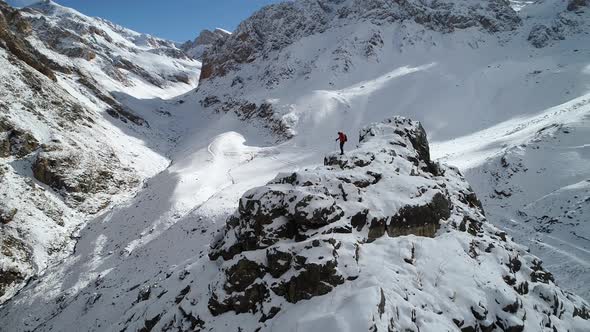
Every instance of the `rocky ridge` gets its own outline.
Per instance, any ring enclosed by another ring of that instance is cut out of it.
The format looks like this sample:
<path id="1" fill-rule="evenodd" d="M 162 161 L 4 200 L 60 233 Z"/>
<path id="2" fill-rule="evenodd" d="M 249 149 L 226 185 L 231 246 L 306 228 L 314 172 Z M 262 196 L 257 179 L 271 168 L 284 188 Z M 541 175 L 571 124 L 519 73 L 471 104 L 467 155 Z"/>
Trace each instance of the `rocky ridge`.
<path id="1" fill-rule="evenodd" d="M 581 328 L 590 319 L 588 305 L 575 296 L 559 289 L 550 274 L 543 269 L 540 261 L 510 240 L 505 234 L 486 222 L 480 202 L 457 170 L 431 161 L 425 132 L 419 123 L 398 116 L 382 123 L 369 125 L 360 131 L 360 147 L 344 155 L 327 155 L 323 167 L 287 174 L 280 174 L 266 186 L 250 190 L 241 198 L 238 210 L 228 220 L 222 235 L 212 246 L 209 257 L 222 262 L 219 279 L 209 287 L 212 293 L 207 306 L 214 317 L 231 311 L 239 314 L 250 313 L 259 318 L 260 328 L 269 327 L 265 323 L 292 304 L 334 292 L 338 295 L 341 285 L 353 282 L 379 270 L 366 265 L 373 263 L 362 256 L 374 246 L 392 253 L 398 251 L 385 248 L 398 248 L 401 257 L 387 257 L 399 264 L 398 269 L 418 269 L 422 274 L 419 289 L 396 294 L 406 301 L 387 303 L 384 296 L 401 291 L 396 287 L 381 285 L 381 295 L 373 310 L 373 323 L 366 321 L 369 328 L 385 327 L 391 330 L 429 330 L 438 323 L 447 329 L 521 331 L 541 326 L 560 330 Z M 435 291 L 438 282 L 428 269 L 417 262 L 416 251 L 423 257 L 436 256 L 450 238 L 460 243 L 463 251 L 456 254 L 465 266 L 478 265 L 474 278 L 483 283 L 491 283 L 500 292 L 475 295 L 465 291 L 468 285 L 460 285 L 461 276 L 446 285 L 453 294 L 451 307 L 446 306 L 447 299 L 440 297 L 434 303 L 421 303 L 421 292 Z M 427 315 L 434 314 L 435 321 L 416 323 L 416 316 Z M 409 288 L 412 282 L 401 277 L 399 283 Z M 411 312 L 413 317 L 402 317 Z M 487 276 L 486 270 L 495 271 Z"/>
<path id="2" fill-rule="evenodd" d="M 133 87 L 143 83 L 163 89 L 172 85 L 184 84 L 195 87 L 199 64 L 190 58 L 172 42 L 132 31 L 102 19 L 89 17 L 48 0 L 21 9 L 20 13 L 29 22 L 31 32 L 39 42 L 34 46 L 72 72 L 85 71 L 88 61 L 100 70 L 100 74 L 124 87 Z M 150 61 L 137 61 L 144 57 Z"/>
<path id="3" fill-rule="evenodd" d="M 318 77 L 330 77 L 328 84 L 315 87 L 321 89 L 339 87 L 338 81 L 347 81 L 347 74 L 360 68 L 388 62 L 392 54 L 402 54 L 419 45 L 447 44 L 441 38 L 447 38 L 456 44 L 466 44 L 475 49 L 486 43 L 498 43 L 500 47 L 511 41 L 516 43 L 522 40 L 536 48 L 547 47 L 588 30 L 588 2 L 576 0 L 564 1 L 542 1 L 528 4 L 517 13 L 508 1 L 500 0 L 477 2 L 452 0 L 436 1 L 394 1 L 388 0 L 366 1 L 309 1 L 301 0 L 267 6 L 240 24 L 231 36 L 214 44 L 203 58 L 199 90 L 200 105 L 218 112 L 232 112 L 246 120 L 256 119 L 284 139 L 289 139 L 294 133 L 292 120 L 283 118 L 287 105 L 281 105 L 276 98 L 268 98 L 268 94 L 284 94 L 283 89 L 299 89 L 302 82 L 309 82 L 310 87 Z M 332 36 L 322 42 L 322 36 Z M 301 54 L 300 49 L 309 50 Z M 338 31 L 346 31 L 343 36 Z"/>
<path id="4" fill-rule="evenodd" d="M 478 43 L 482 38 L 516 30 L 521 24 L 521 19 L 505 0 L 493 0 L 478 2 L 450 0 L 438 1 L 394 1 L 388 0 L 366 1 L 339 1 L 329 0 L 315 1 L 302 0 L 271 5 L 263 8 L 241 23 L 233 34 L 221 42 L 215 43 L 204 56 L 200 79 L 199 94 L 202 105 L 219 112 L 234 112 L 244 120 L 257 119 L 281 137 L 292 138 L 291 124 L 280 117 L 272 103 L 259 96 L 255 91 L 261 89 L 272 91 L 286 82 L 292 82 L 299 79 L 308 80 L 316 74 L 325 73 L 336 81 L 357 66 L 380 61 L 388 55 L 382 53 L 385 46 L 393 41 L 400 52 L 408 45 L 432 43 L 433 36 L 450 34 L 461 31 L 476 31 L 467 43 Z M 314 41 L 315 36 L 335 34 L 330 42 L 323 43 Z M 299 49 L 308 42 L 310 51 L 300 55 Z M 338 31 L 350 31 L 344 36 L 339 36 Z"/>
<path id="5" fill-rule="evenodd" d="M 227 31 L 219 28 L 212 31 L 206 29 L 202 31 L 197 38 L 192 41 L 188 41 L 180 45 L 180 49 L 181 49 L 189 56 L 193 58 L 201 61 L 204 55 L 213 45 L 217 43 L 221 43 L 232 35 Z"/>
<path id="6" fill-rule="evenodd" d="M 546 17 L 551 17 L 550 21 L 544 21 L 534 22 L 528 36 L 528 40 L 535 48 L 541 48 L 549 46 L 560 40 L 565 40 L 572 35 L 586 32 L 590 26 L 587 17 L 590 10 L 590 2 L 586 0 L 569 0 L 567 3 L 546 1 L 541 3 L 541 5 L 531 13 L 534 21 L 535 16 Z"/>
<path id="7" fill-rule="evenodd" d="M 234 33 L 226 42 L 217 44 L 205 58 L 201 75 L 201 80 L 223 76 L 230 71 L 234 70 L 240 65 L 271 57 L 273 53 L 278 52 L 302 38 L 359 21 L 369 21 L 377 26 L 412 21 L 430 30 L 450 33 L 457 30 L 475 27 L 489 32 L 510 31 L 518 27 L 520 20 L 506 0 L 492 0 L 475 3 L 467 1 L 435 1 L 431 2 L 415 1 L 392 1 L 388 0 L 366 1 L 336 1 L 332 0 L 312 1 L 303 1 L 287 2 L 265 7 L 240 24 Z M 375 36 L 375 43 L 379 37 Z"/>

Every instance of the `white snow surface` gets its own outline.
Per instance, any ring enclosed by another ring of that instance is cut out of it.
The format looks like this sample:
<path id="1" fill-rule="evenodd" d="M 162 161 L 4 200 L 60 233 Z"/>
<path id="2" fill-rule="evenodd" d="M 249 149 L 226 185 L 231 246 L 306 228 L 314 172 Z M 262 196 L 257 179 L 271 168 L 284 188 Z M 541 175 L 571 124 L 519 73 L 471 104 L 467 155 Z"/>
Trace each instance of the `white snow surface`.
<path id="1" fill-rule="evenodd" d="M 181 307 L 195 315 L 206 316 L 207 286 L 219 275 L 219 266 L 207 257 L 210 242 L 236 208 L 240 197 L 249 189 L 267 183 L 280 172 L 291 172 L 320 165 L 324 155 L 336 149 L 336 131 L 345 130 L 350 140 L 345 149 L 356 145 L 355 133 L 365 124 L 399 114 L 422 121 L 430 137 L 432 157 L 459 168 L 484 204 L 489 222 L 506 231 L 516 242 L 530 247 L 532 255 L 540 256 L 560 287 L 590 300 L 590 229 L 588 225 L 590 189 L 589 159 L 590 103 L 590 39 L 586 33 L 572 34 L 541 49 L 533 47 L 526 39 L 534 22 L 556 18 L 535 16 L 535 4 L 528 4 L 519 11 L 521 18 L 532 16 L 515 31 L 491 35 L 474 28 L 448 34 L 430 31 L 410 22 L 378 25 L 363 21 L 300 39 L 268 60 L 255 62 L 194 91 L 166 100 L 184 90 L 172 85 L 159 90 L 137 80 L 131 88 L 108 78 L 99 80 L 109 90 L 127 94 L 125 104 L 142 112 L 155 127 L 149 143 L 143 137 L 112 125 L 104 132 L 124 161 L 135 166 L 147 180 L 142 190 L 85 224 L 76 234 L 78 240 L 72 255 L 56 266 L 52 266 L 0 309 L 0 324 L 9 331 L 109 331 L 122 328 L 130 317 L 135 327 L 166 310 L 180 291 L 189 283 L 191 288 Z M 266 330 L 353 331 L 368 329 L 383 285 L 392 285 L 385 294 L 387 303 L 403 303 L 402 292 L 419 290 L 418 282 L 426 285 L 415 305 L 427 303 L 433 313 L 441 302 L 433 294 L 454 298 L 453 287 L 463 286 L 462 302 L 499 293 L 506 287 L 496 269 L 498 256 L 489 255 L 481 265 L 461 266 L 465 253 L 461 236 L 443 235 L 437 240 L 409 236 L 392 243 L 385 237 L 366 247 L 361 263 L 369 277 L 340 286 L 327 295 L 298 303 L 268 322 Z M 209 94 L 272 104 L 276 117 L 288 124 L 296 137 L 279 145 L 258 121 L 241 121 L 234 113 L 217 114 L 201 106 L 200 101 Z M 215 330 L 230 330 L 239 326 L 256 327 L 252 316 L 229 314 L 215 322 Z M 269 89 L 257 74 L 276 66 L 297 74 Z M 383 46 L 370 58 L 356 52 L 375 30 L 384 37 Z M 454 330 L 454 326 L 437 323 L 429 314 L 418 317 L 423 331 Z M 413 242 L 420 249 L 417 267 L 402 270 L 403 258 Z M 344 72 L 333 56 L 342 45 L 350 54 L 350 69 Z M 91 105 L 66 77 L 60 77 L 60 84 L 82 102 Z M 589 323 L 571 320 L 570 331 L 588 331 Z M 136 303 L 139 291 L 150 286 L 149 300 Z M 235 76 L 246 78 L 243 90 L 231 86 Z M 412 311 L 401 312 L 402 326 L 411 324 Z M 121 42 L 141 47 L 141 37 L 132 42 L 121 33 Z M 85 70 L 104 78 L 103 70 L 92 67 Z M 576 17 L 590 23 L 587 10 Z M 149 66 L 154 59 L 147 55 L 141 59 Z M 72 212 L 71 219 L 80 225 L 80 217 Z M 12 191 L 2 197 L 18 198 Z M 387 322 L 379 322 L 379 330 L 387 327 Z M 182 135 L 176 144 L 168 139 Z M 31 127 L 40 136 L 43 129 Z M 41 227 L 33 232 L 48 233 Z M 173 116 L 161 116 L 164 110 Z M 560 11 L 566 3 L 559 1 Z"/>
<path id="2" fill-rule="evenodd" d="M 38 25 L 37 34 L 41 36 L 45 33 L 50 35 L 56 31 L 65 35 L 72 33 L 76 38 L 63 41 L 58 45 L 50 48 L 43 37 L 29 39 L 39 50 L 62 65 L 75 67 L 97 80 L 109 92 L 113 91 L 126 94 L 141 99 L 174 97 L 197 86 L 201 63 L 185 55 L 176 47 L 175 43 L 131 30 L 100 18 L 89 17 L 73 9 L 62 6 L 52 1 L 46 1 L 26 7 L 30 10 L 22 14 L 31 19 L 38 19 L 32 25 Z M 77 47 L 92 50 L 97 56 L 90 60 L 63 55 L 59 50 Z M 136 71 L 117 65 L 120 59 L 129 61 L 135 66 L 139 67 L 151 77 L 147 80 Z M 187 78 L 185 83 L 174 79 L 178 74 Z M 49 31 L 48 27 L 55 30 Z"/>

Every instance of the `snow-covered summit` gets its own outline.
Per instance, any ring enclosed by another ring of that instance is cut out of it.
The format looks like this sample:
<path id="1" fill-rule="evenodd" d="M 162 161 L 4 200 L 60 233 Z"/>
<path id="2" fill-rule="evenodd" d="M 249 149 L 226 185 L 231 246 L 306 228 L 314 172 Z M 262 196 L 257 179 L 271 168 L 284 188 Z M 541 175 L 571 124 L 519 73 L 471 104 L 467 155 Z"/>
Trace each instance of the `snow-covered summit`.
<path id="1" fill-rule="evenodd" d="M 561 331 L 582 331 L 589 324 L 590 308 L 582 299 L 557 287 L 551 274 L 545 271 L 540 260 L 512 241 L 507 235 L 487 222 L 477 197 L 457 170 L 431 161 L 426 134 L 418 122 L 397 117 L 360 129 L 360 146 L 343 156 L 335 154 L 326 155 L 323 166 L 279 175 L 267 184 L 244 193 L 238 207 L 212 245 L 209 256 L 220 268 L 204 292 L 193 287 L 200 278 L 201 263 L 193 264 L 181 279 L 167 278 L 157 286 L 167 290 L 156 297 L 140 290 L 138 299 L 148 304 L 136 305 L 125 314 L 135 323 L 119 323 L 117 328 L 134 329 L 150 326 L 154 329 L 187 331 L 195 329 L 261 331 L 284 330 L 328 331 L 401 330 L 440 331 L 449 330 L 476 331 L 538 331 L 540 327 Z M 150 309 L 144 320 L 136 320 L 146 306 Z"/>
<path id="2" fill-rule="evenodd" d="M 421 121 L 435 142 L 441 143 L 437 156 L 460 166 L 484 202 L 492 206 L 488 216 L 493 223 L 514 230 L 514 235 L 543 258 L 565 286 L 587 298 L 590 263 L 587 259 L 589 228 L 582 222 L 588 195 L 587 145 L 584 139 L 588 131 L 588 87 L 590 12 L 587 1 L 522 1 L 518 13 L 511 9 L 508 1 L 489 2 L 471 1 L 296 1 L 263 8 L 241 24 L 230 38 L 213 48 L 203 60 L 202 80 L 197 92 L 202 107 L 222 113 L 234 113 L 244 120 L 263 124 L 283 139 L 294 137 L 293 144 L 303 148 L 324 148 L 327 133 L 354 132 L 364 125 L 398 113 Z M 489 17 L 498 29 L 487 29 L 480 17 Z M 439 16 L 448 6 L 456 14 Z M 563 160 L 572 160 L 571 168 L 561 167 Z M 438 20 L 422 20 L 422 14 Z M 541 207 L 550 198 L 551 206 Z"/>
<path id="3" fill-rule="evenodd" d="M 32 26 L 34 34 L 38 39 L 34 44 L 38 49 L 66 67 L 73 67 L 101 82 L 109 90 L 123 91 L 136 97 L 151 96 L 167 96 L 177 94 L 179 90 L 197 87 L 200 63 L 190 58 L 172 42 L 136 32 L 100 18 L 89 17 L 73 9 L 62 6 L 52 1 L 44 1 L 22 9 L 21 14 L 25 16 Z"/>
<path id="4" fill-rule="evenodd" d="M 222 42 L 231 35 L 231 32 L 220 28 L 217 28 L 212 31 L 206 29 L 202 31 L 197 38 L 192 41 L 188 41 L 179 46 L 188 56 L 189 56 L 195 59 L 201 60 L 204 54 L 208 49 L 212 47 L 214 43 L 218 42 Z"/>

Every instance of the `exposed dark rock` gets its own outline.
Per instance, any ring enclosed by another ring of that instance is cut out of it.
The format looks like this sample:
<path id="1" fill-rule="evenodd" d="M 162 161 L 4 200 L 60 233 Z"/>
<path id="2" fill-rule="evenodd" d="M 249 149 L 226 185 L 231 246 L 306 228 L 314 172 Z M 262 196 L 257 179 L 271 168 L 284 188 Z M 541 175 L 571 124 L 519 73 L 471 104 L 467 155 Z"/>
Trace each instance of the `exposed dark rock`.
<path id="1" fill-rule="evenodd" d="M 291 268 L 292 254 L 290 253 L 281 251 L 277 248 L 270 248 L 266 250 L 267 266 L 267 270 L 274 278 L 278 278 L 281 276 Z"/>
<path id="2" fill-rule="evenodd" d="M 586 0 L 570 0 L 568 4 L 567 9 L 569 11 L 576 11 L 580 9 L 582 9 L 582 7 L 589 7 L 590 5 L 590 1 Z"/>
<path id="3" fill-rule="evenodd" d="M 33 165 L 33 173 L 35 178 L 41 182 L 51 187 L 58 189 L 65 189 L 72 192 L 81 191 L 77 186 L 73 186 L 66 181 L 67 169 L 71 169 L 76 165 L 77 161 L 74 156 L 69 155 L 58 158 L 53 158 L 43 154 L 40 154 L 36 159 Z"/>
<path id="4" fill-rule="evenodd" d="M 238 116 L 241 120 L 251 120 L 255 119 L 259 120 L 263 120 L 262 125 L 268 129 L 281 140 L 285 140 L 290 138 L 294 135 L 289 129 L 288 125 L 279 117 L 275 117 L 272 104 L 265 102 L 258 104 L 246 100 L 238 99 L 232 99 L 224 98 L 223 103 L 218 96 L 213 95 L 208 95 L 199 102 L 205 107 L 213 107 L 216 112 L 221 112 L 223 113 L 232 112 Z M 202 75 L 207 70 L 204 66 L 200 74 Z"/>
<path id="5" fill-rule="evenodd" d="M 24 281 L 25 277 L 24 275 L 16 271 L 0 269 L 0 297 L 4 296 L 7 289 L 12 285 L 21 283 Z"/>
<path id="6" fill-rule="evenodd" d="M 18 158 L 22 158 L 36 150 L 39 146 L 38 142 L 32 134 L 28 131 L 16 128 L 6 120 L 0 119 L 0 157 L 16 156 Z"/>
<path id="7" fill-rule="evenodd" d="M 146 70 L 130 61 L 121 57 L 119 57 L 114 61 L 113 65 L 118 68 L 124 69 L 128 71 L 133 73 L 146 81 L 151 84 L 161 88 L 163 83 L 160 79 L 155 77 Z"/>
<path id="8" fill-rule="evenodd" d="M 461 231 L 466 231 L 472 235 L 475 236 L 482 231 L 482 222 L 471 218 L 467 216 L 465 216 L 460 224 L 458 228 Z"/>
<path id="9" fill-rule="evenodd" d="M 190 330 L 191 331 L 199 331 L 204 327 L 205 323 L 199 316 L 195 317 L 192 313 L 185 311 L 180 305 L 179 310 L 182 315 L 182 322 L 181 326 L 186 326 L 187 322 Z"/>
<path id="10" fill-rule="evenodd" d="M 451 205 L 448 199 L 442 193 L 436 193 L 431 202 L 423 206 L 407 206 L 401 209 L 396 215 L 392 217 L 387 227 L 387 234 L 392 237 L 413 234 L 420 236 L 434 237 L 440 226 L 440 221 L 445 220 L 449 218 Z"/>
<path id="11" fill-rule="evenodd" d="M 151 294 L 151 286 L 148 285 L 141 288 L 140 289 L 137 296 L 136 303 L 142 302 L 148 300 Z"/>
<path id="12" fill-rule="evenodd" d="M 61 53 L 67 56 L 74 58 L 81 58 L 88 61 L 92 60 L 96 58 L 96 53 L 90 49 L 85 47 L 71 47 L 63 49 Z"/>
<path id="13" fill-rule="evenodd" d="M 292 303 L 302 300 L 329 293 L 336 286 L 344 283 L 344 279 L 336 271 L 337 262 L 332 260 L 323 265 L 315 264 L 303 264 L 302 269 L 298 275 L 272 288 L 273 291 L 278 295 L 285 297 L 286 300 Z"/>
<path id="14" fill-rule="evenodd" d="M 367 215 L 369 211 L 367 210 L 363 210 L 352 216 L 351 221 L 351 225 L 356 228 L 356 230 L 360 232 L 366 224 L 367 222 Z"/>
<path id="15" fill-rule="evenodd" d="M 542 24 L 538 24 L 533 27 L 528 37 L 528 41 L 536 48 L 542 48 L 548 45 L 551 41 L 564 39 L 559 29 L 555 28 L 551 28 L 547 26 Z"/>
<path id="16" fill-rule="evenodd" d="M 190 285 L 188 285 L 183 289 L 182 289 L 178 295 L 177 295 L 175 299 L 175 303 L 178 304 L 181 302 L 190 291 L 191 289 Z"/>
<path id="17" fill-rule="evenodd" d="M 229 311 L 233 311 L 239 314 L 248 312 L 255 313 L 259 311 L 263 301 L 268 297 L 269 291 L 262 283 L 257 283 L 247 288 L 244 292 L 236 293 L 222 301 L 220 301 L 215 292 L 209 300 L 208 307 L 212 315 L 217 316 Z"/>
<path id="18" fill-rule="evenodd" d="M 91 92 L 99 99 L 111 107 L 107 111 L 108 114 L 117 119 L 120 119 L 125 122 L 128 120 L 136 124 L 141 126 L 145 126 L 149 127 L 149 123 L 145 120 L 132 112 L 128 110 L 112 97 L 108 95 L 100 89 L 98 83 L 93 79 L 83 73 L 79 70 L 76 71 L 79 77 L 78 82 L 87 88 Z"/>
<path id="19" fill-rule="evenodd" d="M 0 157 L 3 158 L 9 157 L 11 152 L 10 145 L 10 141 L 7 133 L 1 133 L 0 131 Z"/>
<path id="20" fill-rule="evenodd" d="M 3 224 L 7 224 L 11 222 L 14 218 L 18 211 L 19 210 L 15 208 L 9 209 L 1 205 L 0 206 L 0 223 Z"/>
<path id="21" fill-rule="evenodd" d="M 148 332 L 152 331 L 152 330 L 160 320 L 161 318 L 161 314 L 155 316 L 150 319 L 146 319 L 144 323 L 144 328 L 143 326 L 140 330 L 139 328 L 139 332 Z"/>
<path id="22" fill-rule="evenodd" d="M 0 303 L 7 299 L 1 299 L 8 293 L 14 291 L 16 287 L 22 286 L 25 281 L 29 278 L 29 271 L 34 268 L 34 262 L 32 257 L 31 248 L 21 239 L 16 237 L 11 233 L 10 228 L 0 226 L 0 255 L 7 260 L 19 259 L 19 266 L 14 268 L 6 267 L 0 268 Z"/>
<path id="23" fill-rule="evenodd" d="M 281 309 L 278 307 L 273 307 L 269 310 L 268 314 L 266 313 L 264 313 L 259 321 L 262 322 L 264 322 L 273 318 L 279 313 Z"/>
<path id="24" fill-rule="evenodd" d="M 17 58 L 52 80 L 56 82 L 56 77 L 53 71 L 49 66 L 55 63 L 36 50 L 25 38 L 30 33 L 31 29 L 29 23 L 22 17 L 18 11 L 3 2 L 0 2 L 0 47 L 5 48 Z"/>
<path id="25" fill-rule="evenodd" d="M 216 29 L 212 31 L 205 29 L 199 35 L 196 39 L 192 41 L 188 41 L 181 45 L 180 47 L 186 54 L 195 59 L 201 60 L 203 56 L 207 50 L 217 43 L 221 43 L 231 35 L 225 31 L 220 29 Z"/>
<path id="26" fill-rule="evenodd" d="M 533 282 L 540 282 L 545 283 L 554 282 L 554 278 L 552 274 L 549 272 L 545 271 L 541 264 L 541 262 L 537 260 L 533 260 L 531 268 L 533 270 L 530 275 L 532 283 Z"/>
<path id="27" fill-rule="evenodd" d="M 137 184 L 137 180 L 132 170 L 121 166 L 120 162 L 114 153 L 107 148 L 96 152 L 78 150 L 74 142 L 72 147 L 62 142 L 43 145 L 41 150 L 37 155 L 32 165 L 33 176 L 40 182 L 50 187 L 65 198 L 65 203 L 74 208 L 80 209 L 89 213 L 96 213 L 106 207 L 110 202 L 110 195 L 101 195 L 111 193 L 115 190 L 123 190 Z M 94 198 L 92 201 L 87 198 Z"/>
<path id="28" fill-rule="evenodd" d="M 227 282 L 224 287 L 227 292 L 241 292 L 246 290 L 246 288 L 253 284 L 256 279 L 263 277 L 266 272 L 264 266 L 242 257 L 237 263 L 233 265 L 225 272 L 227 277 Z"/>
<path id="29" fill-rule="evenodd" d="M 387 224 L 388 222 L 387 218 L 373 218 L 369 226 L 369 229 L 367 237 L 369 241 L 372 241 L 383 236 L 385 233 L 387 229 Z"/>

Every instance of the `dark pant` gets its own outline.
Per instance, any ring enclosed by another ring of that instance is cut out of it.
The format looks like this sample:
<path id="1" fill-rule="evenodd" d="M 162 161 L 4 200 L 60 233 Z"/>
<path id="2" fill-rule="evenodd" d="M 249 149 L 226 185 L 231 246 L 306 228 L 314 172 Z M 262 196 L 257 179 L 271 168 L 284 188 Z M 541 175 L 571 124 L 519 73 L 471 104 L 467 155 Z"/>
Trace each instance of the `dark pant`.
<path id="1" fill-rule="evenodd" d="M 344 144 L 344 142 L 340 142 L 340 146 L 341 154 L 344 154 L 343 148 Z"/>

